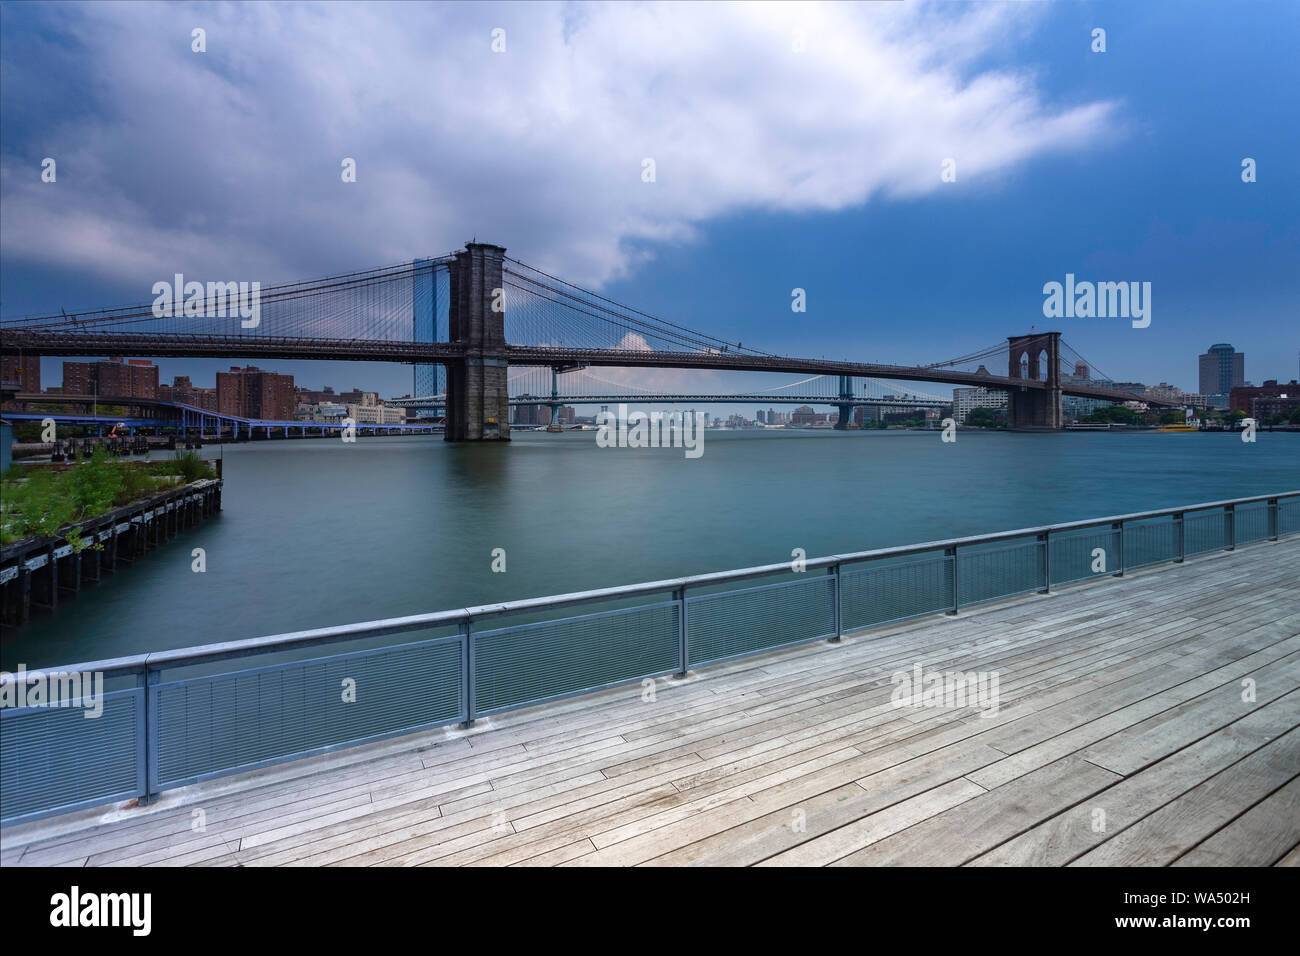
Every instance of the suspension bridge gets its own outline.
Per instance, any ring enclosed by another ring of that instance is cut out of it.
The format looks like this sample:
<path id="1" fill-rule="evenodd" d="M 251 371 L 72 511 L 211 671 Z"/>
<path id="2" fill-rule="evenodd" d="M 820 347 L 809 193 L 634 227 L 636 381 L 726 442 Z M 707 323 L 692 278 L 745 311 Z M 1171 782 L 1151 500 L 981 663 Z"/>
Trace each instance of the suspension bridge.
<path id="1" fill-rule="evenodd" d="M 0 353 L 24 356 L 118 356 L 394 362 L 414 365 L 414 405 L 445 404 L 447 440 L 508 440 L 510 404 L 639 401 L 750 402 L 794 401 L 827 403 L 839 407 L 839 427 L 847 427 L 854 406 L 864 404 L 926 405 L 938 396 L 907 397 L 894 382 L 976 386 L 1007 391 L 1009 425 L 1024 429 L 1060 429 L 1063 394 L 1119 403 L 1169 404 L 1093 381 L 1071 381 L 1072 364 L 1084 360 L 1053 331 L 1014 335 L 975 352 L 927 365 L 907 365 L 779 355 L 717 337 L 619 303 L 505 255 L 505 247 L 473 242 L 454 254 L 342 275 L 259 288 L 251 316 L 234 283 L 184 283 L 166 303 L 0 319 Z M 641 392 L 606 381 L 602 395 L 591 389 L 592 368 L 750 371 L 803 375 L 808 394 L 777 391 L 712 396 Z M 511 394 L 509 371 L 519 367 L 551 373 L 550 393 L 537 380 L 536 395 Z M 557 380 L 578 371 L 588 377 L 572 394 L 560 395 Z"/>
<path id="2" fill-rule="evenodd" d="M 819 375 L 759 390 L 732 392 L 671 391 L 634 385 L 596 374 L 587 368 L 524 367 L 510 369 L 508 380 L 509 406 L 514 407 L 545 407 L 551 410 L 551 428 L 559 428 L 559 409 L 564 406 L 631 404 L 665 405 L 686 404 L 756 404 L 841 405 L 897 409 L 942 409 L 952 404 L 952 398 L 917 391 L 902 384 L 868 379 L 852 381 L 848 399 L 838 377 Z M 445 393 L 385 400 L 387 406 L 436 410 L 446 405 Z"/>

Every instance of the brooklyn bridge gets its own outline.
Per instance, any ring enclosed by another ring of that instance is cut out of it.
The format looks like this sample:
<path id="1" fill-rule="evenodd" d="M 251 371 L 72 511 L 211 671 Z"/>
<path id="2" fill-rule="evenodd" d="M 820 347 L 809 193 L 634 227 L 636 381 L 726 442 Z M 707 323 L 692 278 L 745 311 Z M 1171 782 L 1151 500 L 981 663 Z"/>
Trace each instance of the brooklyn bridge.
<path id="1" fill-rule="evenodd" d="M 980 387 L 1007 392 L 1009 426 L 1026 430 L 1062 428 L 1062 395 L 1114 402 L 1166 403 L 1090 380 L 1072 380 L 1070 370 L 1083 359 L 1054 330 L 1012 335 L 978 351 L 923 366 L 780 355 L 732 342 L 622 304 L 509 257 L 504 247 L 473 241 L 455 254 L 353 273 L 261 288 L 258 320 L 251 329 L 239 319 L 221 284 L 186 283 L 184 308 L 161 309 L 151 304 L 0 320 L 0 353 L 23 356 L 117 356 L 321 360 L 402 363 L 414 366 L 415 396 L 404 404 L 445 404 L 448 441 L 509 440 L 510 404 L 547 402 L 547 397 L 511 397 L 511 367 L 550 371 L 553 403 L 558 398 L 557 375 L 594 367 L 721 370 L 796 374 L 833 379 L 839 387 L 822 400 L 839 408 L 839 427 L 848 427 L 856 404 L 894 404 L 894 398 L 868 395 L 862 381 L 918 382 Z M 640 391 L 631 397 L 649 401 L 763 401 L 786 397 L 778 390 L 718 396 Z M 620 400 L 627 388 L 612 387 L 597 399 Z M 921 396 L 905 404 L 933 404 L 934 396 Z"/>

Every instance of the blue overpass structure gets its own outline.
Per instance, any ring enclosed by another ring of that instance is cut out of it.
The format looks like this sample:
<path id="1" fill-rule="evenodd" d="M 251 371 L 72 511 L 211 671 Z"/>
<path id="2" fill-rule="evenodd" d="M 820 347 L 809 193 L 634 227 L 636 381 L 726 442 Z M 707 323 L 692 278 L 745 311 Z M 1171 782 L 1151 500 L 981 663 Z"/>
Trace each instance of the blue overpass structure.
<path id="1" fill-rule="evenodd" d="M 29 406 L 33 403 L 125 406 L 136 414 L 109 416 L 90 411 L 55 413 L 48 411 L 5 411 L 2 416 L 9 422 L 41 421 L 51 418 L 56 424 L 97 428 L 99 436 L 120 426 L 127 435 L 134 435 L 137 429 L 148 428 L 171 431 L 183 436 L 203 439 L 229 436 L 237 440 L 242 435 L 250 440 L 258 430 L 265 439 L 278 431 L 281 437 L 338 434 L 349 428 L 359 435 L 404 434 L 432 434 L 442 429 L 433 423 L 407 424 L 345 423 L 345 420 L 313 421 L 291 421 L 242 417 L 163 400 L 105 396 L 65 396 L 29 393 L 16 395 L 15 402 Z"/>

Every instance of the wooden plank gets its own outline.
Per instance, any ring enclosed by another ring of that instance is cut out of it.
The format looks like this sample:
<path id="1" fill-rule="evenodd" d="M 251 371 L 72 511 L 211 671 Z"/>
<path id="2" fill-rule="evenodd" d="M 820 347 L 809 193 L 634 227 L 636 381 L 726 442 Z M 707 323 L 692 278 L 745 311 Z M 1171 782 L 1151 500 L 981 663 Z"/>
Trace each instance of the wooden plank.
<path id="1" fill-rule="evenodd" d="M 1106 791 L 1055 816 L 972 861 L 973 865 L 1008 865 L 1059 866 L 1067 864 L 1134 823 L 1295 728 L 1298 718 L 1291 698 L 1256 709 L 1239 720 L 1125 780 Z"/>
<path id="2" fill-rule="evenodd" d="M 1065 808 L 1103 790 L 1121 778 L 1117 775 L 1072 756 L 1034 771 L 1002 787 L 985 793 L 836 861 L 836 866 L 885 865 L 960 865 Z"/>
<path id="3" fill-rule="evenodd" d="M 1300 763 L 1300 729 L 1293 730 L 1184 794 L 1074 861 L 1072 865 L 1167 865 L 1291 779 Z"/>
<path id="4" fill-rule="evenodd" d="M 1289 782 L 1203 842 L 1174 861 L 1173 866 L 1248 866 L 1271 865 L 1285 857 L 1290 849 L 1300 843 L 1300 778 L 1294 777 Z"/>

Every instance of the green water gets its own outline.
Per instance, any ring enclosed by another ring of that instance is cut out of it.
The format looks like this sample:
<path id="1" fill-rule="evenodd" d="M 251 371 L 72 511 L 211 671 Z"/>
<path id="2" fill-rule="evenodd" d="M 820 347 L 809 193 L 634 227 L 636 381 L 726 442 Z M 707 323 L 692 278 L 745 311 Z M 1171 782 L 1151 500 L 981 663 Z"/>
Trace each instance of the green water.
<path id="1" fill-rule="evenodd" d="M 1234 434 L 1074 433 L 1036 435 L 960 432 L 957 443 L 944 444 L 936 432 L 706 432 L 703 457 L 687 460 L 680 449 L 597 448 L 594 432 L 518 433 L 510 445 L 450 445 L 435 437 L 273 442 L 206 448 L 205 457 L 224 455 L 224 512 L 59 608 L 4 636 L 0 665 L 48 666 L 471 605 L 790 560 L 794 547 L 815 556 L 1300 488 L 1300 433 L 1261 433 L 1253 445 Z M 191 571 L 193 547 L 206 550 L 206 573 Z M 495 548 L 505 549 L 506 573 L 491 571 Z"/>

